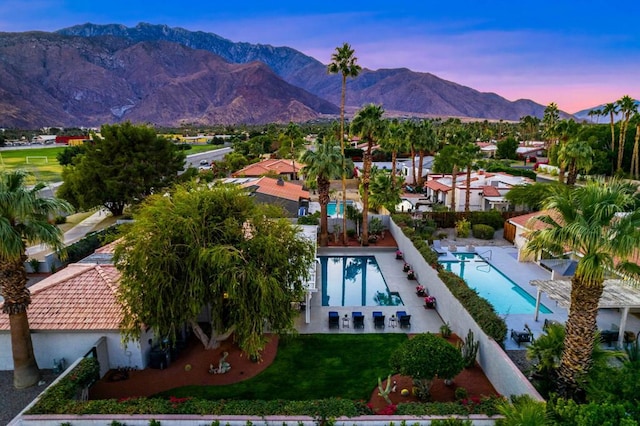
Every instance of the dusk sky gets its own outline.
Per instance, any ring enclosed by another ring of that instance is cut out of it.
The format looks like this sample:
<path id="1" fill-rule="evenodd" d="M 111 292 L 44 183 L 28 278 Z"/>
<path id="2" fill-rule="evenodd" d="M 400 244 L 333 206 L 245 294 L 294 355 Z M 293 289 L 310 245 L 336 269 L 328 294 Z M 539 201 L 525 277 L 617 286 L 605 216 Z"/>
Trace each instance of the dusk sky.
<path id="1" fill-rule="evenodd" d="M 13 32 L 36 30 L 50 31 L 88 22 L 100 24 L 115 23 L 130 26 L 143 22 L 214 33 L 230 40 L 294 48 L 327 64 L 336 46 L 346 42 L 351 44 L 362 67 L 372 69 L 405 67 L 418 72 L 428 72 L 442 78 L 485 92 L 494 92 L 510 100 L 527 98 L 544 105 L 554 102 L 563 110 L 570 113 L 616 100 L 626 95 L 640 100 L 640 2 L 625 0 L 610 2 L 600 0 L 519 2 L 515 1 L 366 1 L 339 2 L 246 0 L 239 1 L 187 0 L 183 1 L 87 0 L 0 0 L 0 31 Z"/>

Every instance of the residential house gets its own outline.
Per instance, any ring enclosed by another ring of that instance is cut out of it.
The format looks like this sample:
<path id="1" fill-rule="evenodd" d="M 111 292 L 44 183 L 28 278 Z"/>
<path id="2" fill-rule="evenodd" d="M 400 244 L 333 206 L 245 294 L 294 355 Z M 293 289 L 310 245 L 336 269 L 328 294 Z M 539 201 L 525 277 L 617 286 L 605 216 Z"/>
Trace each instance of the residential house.
<path id="1" fill-rule="evenodd" d="M 309 210 L 310 196 L 309 191 L 303 188 L 301 184 L 287 181 L 281 178 L 276 179 L 264 176 L 259 178 L 230 178 L 222 180 L 226 183 L 231 183 L 238 184 L 247 189 L 258 202 L 279 205 L 287 212 L 289 217 L 305 216 Z"/>
<path id="2" fill-rule="evenodd" d="M 101 374 L 119 367 L 146 368 L 154 336 L 150 330 L 143 331 L 139 341 L 131 341 L 124 347 L 119 327 L 123 315 L 121 307 L 116 299 L 116 295 L 120 274 L 111 261 L 113 244 L 97 250 L 95 256 L 91 256 L 78 263 L 72 264 L 30 287 L 32 301 L 28 310 L 28 314 L 35 357 L 40 368 L 51 369 L 58 367 L 61 359 L 65 360 L 67 365 L 91 351 L 95 347 L 100 347 Z M 11 340 L 8 315 L 0 315 L 0 347 L 5 349 L 0 352 L 0 370 L 13 370 L 13 362 L 11 350 Z"/>
<path id="3" fill-rule="evenodd" d="M 505 195 L 514 185 L 529 184 L 533 182 L 530 178 L 515 176 L 502 172 L 490 173 L 480 170 L 472 173 L 468 183 L 466 173 L 460 173 L 456 176 L 455 197 L 455 211 L 461 211 L 465 209 L 467 187 L 470 192 L 470 199 L 469 208 L 473 211 L 486 211 L 494 209 L 505 211 L 511 208 L 510 203 L 506 200 Z M 430 174 L 424 186 L 424 198 L 432 204 L 441 204 L 450 207 L 452 192 L 452 178 L 450 174 Z"/>
<path id="4" fill-rule="evenodd" d="M 300 179 L 300 171 L 305 165 L 301 163 L 290 159 L 268 159 L 247 166 L 232 173 L 232 177 L 260 177 L 268 175 L 278 176 L 288 180 Z"/>

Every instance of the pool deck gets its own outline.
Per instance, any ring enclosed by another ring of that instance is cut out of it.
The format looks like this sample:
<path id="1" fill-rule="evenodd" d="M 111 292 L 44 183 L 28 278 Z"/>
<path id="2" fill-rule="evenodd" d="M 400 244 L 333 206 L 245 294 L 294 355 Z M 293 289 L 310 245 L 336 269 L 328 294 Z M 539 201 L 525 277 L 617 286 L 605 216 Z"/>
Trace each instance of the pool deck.
<path id="1" fill-rule="evenodd" d="M 417 296 L 415 292 L 416 281 L 409 281 L 402 269 L 403 261 L 395 259 L 395 248 L 374 247 L 360 248 L 319 248 L 318 255 L 345 256 L 375 256 L 390 292 L 398 292 L 405 306 L 381 306 L 351 307 L 321 306 L 321 288 L 313 295 L 310 305 L 310 324 L 305 323 L 303 314 L 297 319 L 296 328 L 301 334 L 320 333 L 420 333 L 428 332 L 437 333 L 443 322 L 436 309 L 424 309 L 423 298 Z M 518 261 L 516 246 L 476 246 L 474 251 L 535 298 L 537 290 L 529 281 L 537 279 L 550 279 L 552 273 L 535 263 Z M 543 333 L 542 329 L 545 319 L 553 320 L 563 323 L 567 320 L 567 309 L 560 306 L 543 292 L 540 302 L 551 310 L 550 314 L 539 313 L 537 322 L 532 314 L 514 314 L 508 313 L 504 315 L 509 331 L 504 344 L 506 350 L 526 349 L 527 344 L 518 345 L 510 336 L 511 330 L 523 331 L 526 323 L 536 337 Z M 599 329 L 611 329 L 613 325 L 620 323 L 620 312 L 615 309 L 600 309 L 597 320 Z M 405 310 L 411 317 L 411 328 L 391 327 L 388 319 L 398 310 Z M 350 318 L 353 311 L 361 311 L 364 315 L 365 329 L 354 329 L 351 318 L 347 327 L 343 326 L 342 318 L 346 314 Z M 385 329 L 374 329 L 372 311 L 382 311 L 386 318 Z M 341 319 L 339 328 L 328 329 L 328 311 L 337 311 Z M 640 319 L 635 315 L 628 315 L 627 330 L 640 330 Z M 440 260 L 457 260 L 449 251 Z M 467 252 L 467 247 L 459 246 L 457 252 Z"/>
<path id="2" fill-rule="evenodd" d="M 377 247 L 369 247 L 365 248 L 321 248 L 317 251 L 319 256 L 374 256 L 383 275 L 390 292 L 398 292 L 404 304 L 403 306 L 361 306 L 353 307 L 331 306 L 321 306 L 321 288 L 313 295 L 310 305 L 310 324 L 305 323 L 303 314 L 298 319 L 296 325 L 297 330 L 302 334 L 321 333 L 423 333 L 427 332 L 438 333 L 443 321 L 435 309 L 425 309 L 423 305 L 423 298 L 417 296 L 415 292 L 416 281 L 410 281 L 402 270 L 403 262 L 395 259 L 395 248 Z M 400 328 L 399 325 L 391 326 L 389 319 L 399 310 L 404 310 L 411 318 L 411 328 Z M 328 322 L 328 311 L 338 311 L 340 318 L 340 328 L 329 329 Z M 381 311 L 385 317 L 385 329 L 374 328 L 372 311 Z M 364 318 L 364 328 L 354 329 L 351 317 L 353 311 L 363 312 Z M 349 319 L 348 327 L 343 326 L 342 319 L 346 313 Z M 319 284 L 322 280 L 316 280 Z"/>

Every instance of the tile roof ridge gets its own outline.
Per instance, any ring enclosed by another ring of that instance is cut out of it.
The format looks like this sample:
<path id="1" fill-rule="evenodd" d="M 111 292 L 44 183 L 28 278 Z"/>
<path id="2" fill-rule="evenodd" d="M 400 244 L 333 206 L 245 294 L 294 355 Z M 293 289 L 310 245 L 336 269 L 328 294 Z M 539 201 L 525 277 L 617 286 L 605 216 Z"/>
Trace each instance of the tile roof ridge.
<path id="1" fill-rule="evenodd" d="M 104 268 L 106 265 L 97 264 L 96 263 L 95 268 L 96 271 L 105 282 L 112 292 L 116 295 L 118 287 L 117 285 L 110 277 L 107 273 Z M 107 265 L 110 267 L 116 267 L 113 265 Z"/>
<path id="2" fill-rule="evenodd" d="M 33 296 L 39 292 L 74 278 L 93 268 L 97 264 L 85 263 L 74 263 L 68 265 L 63 269 L 53 274 L 41 281 L 28 288 Z"/>

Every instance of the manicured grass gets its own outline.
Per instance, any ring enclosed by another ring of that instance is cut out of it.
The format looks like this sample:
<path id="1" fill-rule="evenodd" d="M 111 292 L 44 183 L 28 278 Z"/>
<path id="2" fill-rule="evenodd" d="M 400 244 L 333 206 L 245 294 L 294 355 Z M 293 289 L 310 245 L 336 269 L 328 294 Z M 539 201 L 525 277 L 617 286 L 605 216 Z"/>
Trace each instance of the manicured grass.
<path id="1" fill-rule="evenodd" d="M 6 170 L 23 169 L 32 172 L 34 176 L 33 181 L 27 183 L 32 184 L 36 182 L 56 182 L 61 181 L 62 166 L 58 162 L 56 157 L 65 147 L 50 147 L 34 148 L 14 150 L 0 150 L 0 170 Z M 31 157 L 28 164 L 27 157 Z M 47 157 L 46 161 L 42 157 Z"/>
<path id="2" fill-rule="evenodd" d="M 282 399 L 287 400 L 306 400 L 336 397 L 357 400 L 369 400 L 372 391 L 377 385 L 378 376 L 384 380 L 390 372 L 388 362 L 391 352 L 408 338 L 403 334 L 379 334 L 347 335 L 317 334 L 315 335 L 303 335 L 291 338 L 281 338 L 275 360 L 264 372 L 248 380 L 239 383 L 223 386 L 188 386 L 164 392 L 159 396 L 192 397 L 214 400 L 219 399 L 266 400 Z"/>

